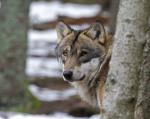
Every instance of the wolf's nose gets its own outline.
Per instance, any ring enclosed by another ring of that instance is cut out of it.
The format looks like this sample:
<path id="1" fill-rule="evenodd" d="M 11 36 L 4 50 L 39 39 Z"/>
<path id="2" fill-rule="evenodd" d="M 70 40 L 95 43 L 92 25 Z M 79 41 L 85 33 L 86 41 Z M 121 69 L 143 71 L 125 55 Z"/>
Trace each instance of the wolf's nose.
<path id="1" fill-rule="evenodd" d="M 73 73 L 72 71 L 65 71 L 64 70 L 63 75 L 67 80 L 71 80 Z"/>

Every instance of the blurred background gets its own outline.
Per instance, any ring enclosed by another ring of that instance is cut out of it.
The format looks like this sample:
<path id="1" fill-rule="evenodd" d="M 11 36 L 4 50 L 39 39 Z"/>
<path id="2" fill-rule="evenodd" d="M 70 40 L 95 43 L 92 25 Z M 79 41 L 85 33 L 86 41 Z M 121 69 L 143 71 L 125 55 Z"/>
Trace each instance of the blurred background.
<path id="1" fill-rule="evenodd" d="M 115 28 L 116 16 L 118 9 L 119 0 L 50 0 L 1 0 L 0 3 L 0 119 L 61 119 L 93 119 L 98 118 L 99 111 L 81 100 L 77 94 L 76 90 L 67 83 L 63 81 L 62 76 L 61 67 L 57 60 L 55 55 L 55 51 L 57 36 L 55 29 L 55 26 L 59 20 L 63 20 L 66 23 L 77 29 L 88 27 L 89 25 L 97 20 L 104 24 L 106 29 L 113 34 L 115 32 Z"/>

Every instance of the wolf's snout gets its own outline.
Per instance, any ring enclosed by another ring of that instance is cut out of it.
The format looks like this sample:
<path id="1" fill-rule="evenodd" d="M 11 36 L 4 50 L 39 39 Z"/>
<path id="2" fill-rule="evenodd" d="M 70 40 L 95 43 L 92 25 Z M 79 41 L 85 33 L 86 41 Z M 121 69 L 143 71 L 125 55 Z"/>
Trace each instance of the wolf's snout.
<path id="1" fill-rule="evenodd" d="M 65 71 L 64 70 L 63 75 L 67 80 L 71 80 L 73 75 L 73 72 L 71 71 Z"/>

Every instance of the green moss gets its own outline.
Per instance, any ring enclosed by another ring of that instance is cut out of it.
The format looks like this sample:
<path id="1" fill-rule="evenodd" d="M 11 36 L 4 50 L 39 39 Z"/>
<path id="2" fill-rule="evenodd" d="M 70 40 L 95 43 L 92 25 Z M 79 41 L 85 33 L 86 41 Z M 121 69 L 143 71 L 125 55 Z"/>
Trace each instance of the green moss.
<path id="1" fill-rule="evenodd" d="M 23 84 L 25 88 L 25 90 L 23 96 L 25 97 L 23 101 L 22 99 L 22 103 L 19 102 L 19 104 L 14 106 L 13 108 L 13 106 L 8 110 L 12 111 L 19 112 L 29 113 L 33 113 L 37 111 L 41 106 L 41 102 L 35 97 L 34 97 L 28 89 L 29 82 L 27 81 L 29 80 L 25 80 L 23 81 L 24 83 Z"/>
<path id="2" fill-rule="evenodd" d="M 11 106 L 10 111 L 20 112 L 29 113 L 35 113 L 41 106 L 41 102 L 32 95 L 29 91 L 30 90 L 26 90 L 25 95 L 27 97 L 26 100 L 24 100 L 22 104 L 16 105 L 18 106 L 12 107 Z"/>

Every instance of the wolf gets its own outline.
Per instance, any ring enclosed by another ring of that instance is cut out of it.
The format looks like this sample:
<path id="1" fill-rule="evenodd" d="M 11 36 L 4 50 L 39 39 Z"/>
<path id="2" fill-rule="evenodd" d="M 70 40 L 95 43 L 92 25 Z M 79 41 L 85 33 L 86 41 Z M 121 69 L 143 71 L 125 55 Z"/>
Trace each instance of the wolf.
<path id="1" fill-rule="evenodd" d="M 107 32 L 106 31 L 104 27 L 100 22 L 96 22 L 92 24 L 87 28 L 78 30 L 76 30 L 72 28 L 68 25 L 61 21 L 57 23 L 56 28 L 58 38 L 57 42 L 56 53 L 57 56 L 62 65 L 62 71 L 63 79 L 68 82 L 76 88 L 78 92 L 82 99 L 89 103 L 92 106 L 101 108 L 105 89 L 105 84 L 109 68 L 109 62 L 111 57 L 112 51 L 113 38 L 112 35 Z"/>

